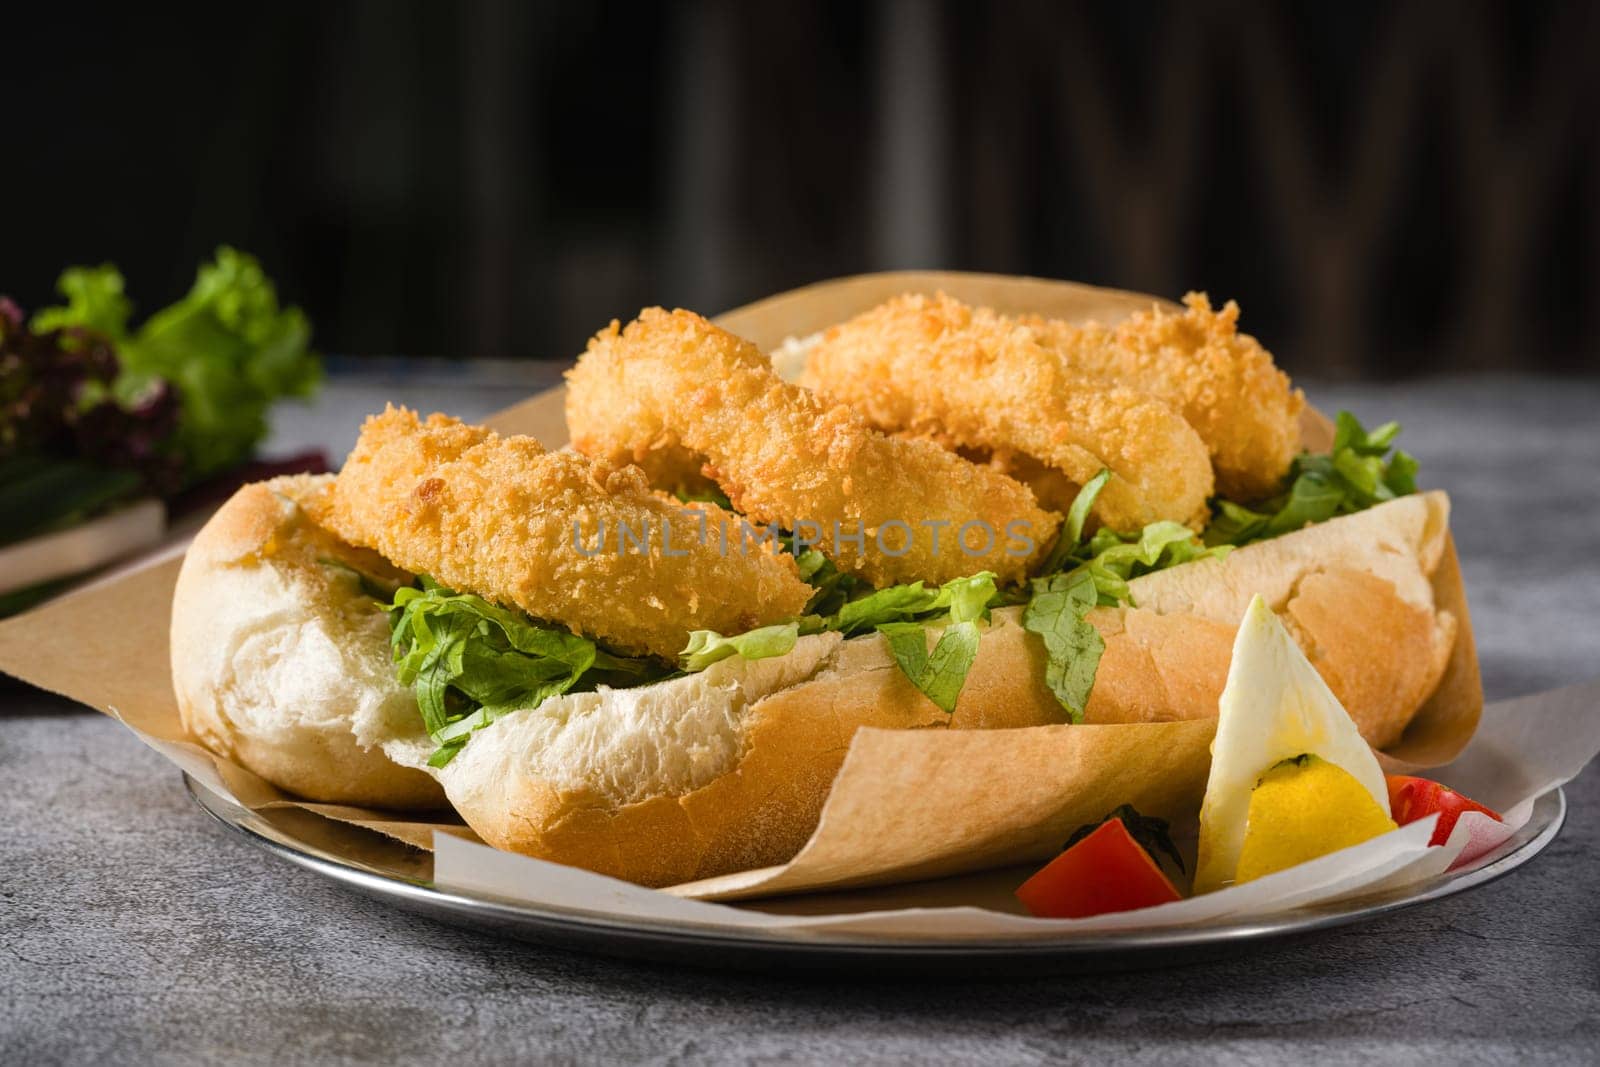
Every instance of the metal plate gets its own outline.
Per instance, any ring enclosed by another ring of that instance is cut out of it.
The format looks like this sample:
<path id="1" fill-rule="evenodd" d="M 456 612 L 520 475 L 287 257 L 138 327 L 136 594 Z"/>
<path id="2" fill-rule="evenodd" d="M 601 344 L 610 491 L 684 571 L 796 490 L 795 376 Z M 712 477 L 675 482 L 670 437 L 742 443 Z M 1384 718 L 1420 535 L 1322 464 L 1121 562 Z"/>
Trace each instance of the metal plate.
<path id="1" fill-rule="evenodd" d="M 1566 816 L 1566 800 L 1559 789 L 1537 799 L 1530 821 L 1498 849 L 1461 870 L 1404 889 L 1358 897 L 1250 921 L 1223 919 L 1190 927 L 1011 940 L 907 940 L 813 931 L 778 932 L 615 917 L 601 912 L 548 908 L 446 892 L 432 886 L 432 856 L 372 832 L 295 809 L 253 812 L 215 794 L 185 775 L 189 795 L 214 818 L 265 851 L 407 911 L 521 940 L 567 949 L 706 967 L 780 971 L 861 971 L 1008 975 L 1121 970 L 1164 966 L 1239 952 L 1271 942 L 1363 921 L 1482 885 L 1528 862 L 1556 838 Z M 837 910 L 870 910 L 870 894 L 856 893 Z M 930 885 L 942 905 L 958 901 L 961 892 Z M 816 913 L 828 897 L 804 897 L 803 911 Z M 759 902 L 764 910 L 791 910 L 782 903 Z"/>

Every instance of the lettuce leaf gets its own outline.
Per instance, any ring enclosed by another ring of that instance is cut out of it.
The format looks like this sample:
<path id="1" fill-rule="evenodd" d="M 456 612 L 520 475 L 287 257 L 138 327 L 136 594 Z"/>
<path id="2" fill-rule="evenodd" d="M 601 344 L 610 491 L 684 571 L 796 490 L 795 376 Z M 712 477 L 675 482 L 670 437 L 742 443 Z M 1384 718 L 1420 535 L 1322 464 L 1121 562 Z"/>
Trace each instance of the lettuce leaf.
<path id="1" fill-rule="evenodd" d="M 1085 570 L 1069 573 L 1060 573 L 1033 580 L 1033 595 L 1023 613 L 1023 628 L 1040 636 L 1045 646 L 1047 655 L 1045 681 L 1073 723 L 1081 723 L 1105 643 L 1094 626 L 1086 621 L 1086 613 L 1100 602 L 1100 596 L 1094 577 Z"/>
<path id="2" fill-rule="evenodd" d="M 98 267 L 69 267 L 58 277 L 56 289 L 68 301 L 66 306 L 40 309 L 34 316 L 31 325 L 35 332 L 45 332 L 68 328 L 88 328 L 119 342 L 126 339 L 132 306 L 124 294 L 124 279 L 113 265 L 105 264 Z"/>
<path id="3" fill-rule="evenodd" d="M 805 609 L 806 616 L 830 616 L 840 611 L 862 588 L 862 581 L 854 575 L 841 571 L 816 548 L 809 548 L 795 557 L 801 578 L 813 586 L 815 590 Z"/>
<path id="4" fill-rule="evenodd" d="M 841 571 L 815 547 L 802 547 L 791 532 L 779 532 L 777 543 L 794 556 L 800 574 L 815 590 L 800 618 L 728 638 L 713 631 L 694 631 L 679 658 L 684 671 L 695 671 L 736 652 L 750 660 L 788 653 L 800 635 L 834 631 L 849 637 L 875 630 L 884 634 L 900 669 L 926 696 L 948 713 L 952 711 L 976 655 L 980 633 L 978 623 L 987 618 L 988 608 L 1008 601 L 1008 595 L 997 590 L 992 572 L 982 572 L 930 588 L 919 581 L 874 590 L 858 577 Z M 732 511 L 725 497 L 702 493 L 697 495 L 680 486 L 675 492 L 681 501 L 708 499 Z M 930 654 L 926 644 L 929 626 L 945 627 Z M 1087 506 L 1077 520 L 1079 530 L 1087 513 Z"/>
<path id="5" fill-rule="evenodd" d="M 1064 519 L 1056 544 L 1041 565 L 1040 572 L 1044 574 L 1052 574 L 1063 569 L 1068 560 L 1081 546 L 1083 531 L 1092 505 L 1110 478 L 1111 472 L 1107 469 L 1102 469 L 1082 487 L 1072 502 Z"/>
<path id="6" fill-rule="evenodd" d="M 1336 419 L 1335 437 L 1329 453 L 1302 453 L 1291 466 L 1287 491 L 1252 508 L 1222 499 L 1214 501 L 1215 518 L 1203 535 L 1206 545 L 1239 545 L 1274 537 L 1344 514 L 1350 514 L 1416 491 L 1417 460 L 1393 445 L 1400 432 L 1399 424 L 1391 421 L 1368 432 L 1353 414 L 1341 410 Z"/>
<path id="7" fill-rule="evenodd" d="M 1046 682 L 1073 723 L 1081 722 L 1105 644 L 1085 615 L 1095 607 L 1133 602 L 1128 582 L 1140 576 L 1207 556 L 1226 554 L 1232 546 L 1206 547 L 1187 526 L 1171 521 L 1159 521 L 1127 535 L 1103 527 L 1085 541 L 1083 531 L 1087 515 L 1110 474 L 1103 470 L 1081 489 L 1071 505 L 1058 542 L 1049 555 L 1042 574 L 1030 581 L 1031 594 L 1023 614 L 1024 629 L 1039 635 L 1046 648 Z"/>
<path id="8" fill-rule="evenodd" d="M 693 672 L 736 652 L 749 660 L 788 653 L 800 635 L 836 632 L 848 637 L 874 630 L 885 635 L 898 666 L 921 692 L 947 713 L 952 711 L 977 652 L 980 634 L 978 623 L 987 619 L 989 608 L 1000 599 L 992 572 L 982 572 L 930 589 L 920 581 L 872 591 L 845 602 L 831 615 L 812 614 L 728 638 L 711 631 L 694 631 L 679 660 L 684 670 Z M 930 627 L 944 627 L 930 654 L 927 644 Z"/>
<path id="9" fill-rule="evenodd" d="M 423 577 L 419 587 L 402 587 L 386 607 L 391 613 L 391 644 L 400 683 L 413 688 L 426 729 L 440 747 L 429 761 L 431 766 L 444 766 L 460 751 L 471 733 L 513 710 L 536 706 L 549 697 L 602 684 L 622 685 L 641 684 L 664 676 L 669 670 L 649 660 L 618 657 L 600 650 L 594 642 L 560 627 L 537 623 L 518 612 L 502 608 L 472 594 L 455 593 Z"/>
<path id="10" fill-rule="evenodd" d="M 1098 603 L 1108 606 L 1120 602 L 1132 603 L 1127 584 L 1137 577 L 1211 555 L 1225 555 L 1232 546 L 1207 546 L 1185 525 L 1170 521 L 1152 522 L 1136 533 L 1120 533 L 1103 527 L 1084 541 L 1082 520 L 1107 480 L 1108 471 L 1102 471 L 1079 491 L 1072 504 L 1061 535 L 1040 575 L 1047 579 L 1059 574 L 1075 577 L 1081 574 L 1092 578 L 1098 594 Z"/>
<path id="11" fill-rule="evenodd" d="M 942 589 L 929 589 L 920 581 L 873 591 L 842 605 L 835 614 L 821 621 L 819 629 L 837 631 L 850 636 L 889 624 L 908 622 L 915 617 L 948 606 L 948 596 L 941 604 Z"/>
<path id="12" fill-rule="evenodd" d="M 948 714 L 953 714 L 960 693 L 976 657 L 981 639 L 979 622 L 987 620 L 989 607 L 997 594 L 993 572 L 981 573 L 947 582 L 933 595 L 933 609 L 941 614 L 921 621 L 891 621 L 876 624 L 876 629 L 885 636 L 898 666 L 911 682 L 933 703 Z M 946 625 L 930 653 L 927 643 L 929 627 L 943 621 Z"/>
<path id="13" fill-rule="evenodd" d="M 785 655 L 795 647 L 799 633 L 799 622 L 791 621 L 763 627 L 730 637 L 726 637 L 710 630 L 691 631 L 687 645 L 680 654 L 680 663 L 684 671 L 691 673 L 700 671 L 720 660 L 736 654 L 748 660 L 753 660 Z"/>
<path id="14" fill-rule="evenodd" d="M 311 329 L 299 308 L 280 308 L 275 287 L 255 258 L 225 246 L 218 249 L 214 261 L 201 266 L 186 298 L 153 314 L 136 332 L 130 326 L 131 305 L 124 295 L 124 280 L 113 265 L 68 268 L 57 282 L 67 305 L 42 309 L 32 320 L 35 330 L 87 327 L 113 340 L 124 371 L 114 390 L 124 400 L 142 394 L 157 380 L 170 382 L 181 398 L 175 441 L 188 485 L 246 460 L 267 431 L 266 411 L 282 396 L 310 396 L 321 380 L 320 360 L 308 349 Z"/>

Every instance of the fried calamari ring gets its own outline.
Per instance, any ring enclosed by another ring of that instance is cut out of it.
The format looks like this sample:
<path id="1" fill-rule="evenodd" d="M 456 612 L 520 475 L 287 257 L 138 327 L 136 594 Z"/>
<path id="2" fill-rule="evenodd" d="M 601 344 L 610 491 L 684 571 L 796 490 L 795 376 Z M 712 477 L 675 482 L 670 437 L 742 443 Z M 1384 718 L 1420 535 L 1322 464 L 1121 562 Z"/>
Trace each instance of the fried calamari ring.
<path id="1" fill-rule="evenodd" d="M 1055 536 L 1060 517 L 1039 507 L 1027 487 L 989 468 L 977 466 L 929 442 L 896 439 L 871 429 L 860 415 L 842 406 L 831 407 L 804 389 L 781 380 L 757 348 L 690 312 L 652 308 L 622 330 L 616 322 L 595 336 L 575 368 L 568 373 L 567 420 L 575 448 L 609 463 L 636 462 L 665 484 L 698 462 L 741 512 L 763 522 L 795 529 L 808 522 L 818 534 L 814 544 L 840 566 L 881 586 L 920 579 L 936 583 L 990 569 L 1003 581 L 1019 581 Z"/>
<path id="2" fill-rule="evenodd" d="M 713 507 L 689 509 L 652 492 L 641 470 L 616 467 L 568 451 L 548 452 L 531 436 L 504 436 L 436 414 L 423 421 L 412 411 L 392 408 L 368 419 L 318 521 L 352 544 L 375 549 L 396 565 L 597 639 L 618 651 L 674 657 L 684 648 L 690 629 L 736 633 L 801 613 L 813 589 L 799 578 L 794 560 L 765 544 L 738 541 L 737 518 Z"/>
<path id="3" fill-rule="evenodd" d="M 1140 390 L 1167 402 L 1195 428 L 1210 451 L 1219 494 L 1234 500 L 1253 501 L 1277 492 L 1300 445 L 1299 417 L 1305 398 L 1274 365 L 1271 355 L 1253 337 L 1237 332 L 1238 305 L 1231 301 L 1215 312 L 1204 294 L 1190 293 L 1185 298 L 1186 310 L 1180 313 L 1157 308 L 1134 315 L 1113 328 L 1094 323 L 1080 325 L 1028 315 L 1018 321 L 1034 329 L 1041 343 L 1057 352 L 1068 372 Z"/>
<path id="4" fill-rule="evenodd" d="M 1040 345 L 1034 333 L 984 308 L 971 308 L 943 294 L 933 298 L 909 294 L 893 299 L 825 332 L 810 353 L 802 382 L 826 399 L 850 405 L 883 430 L 936 436 L 962 450 L 977 450 L 1008 471 L 1024 476 L 1032 467 L 1029 458 L 1065 477 L 1062 494 L 1086 483 L 1104 468 L 1112 474 L 1092 512 L 1106 525 L 1125 532 L 1162 519 L 1202 526 L 1214 482 L 1205 443 L 1175 410 L 1144 393 L 1068 375 L 1053 352 Z M 1062 500 L 1052 492 L 1040 499 L 1059 508 Z"/>

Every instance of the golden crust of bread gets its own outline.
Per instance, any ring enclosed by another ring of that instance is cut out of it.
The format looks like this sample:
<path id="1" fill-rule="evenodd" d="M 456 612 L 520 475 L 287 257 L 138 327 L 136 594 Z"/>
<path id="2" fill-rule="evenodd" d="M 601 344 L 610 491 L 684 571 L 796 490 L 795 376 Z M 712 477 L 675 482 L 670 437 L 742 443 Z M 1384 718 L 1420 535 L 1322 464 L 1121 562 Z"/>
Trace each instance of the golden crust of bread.
<path id="1" fill-rule="evenodd" d="M 394 683 L 384 636 L 388 627 L 350 568 L 388 581 L 405 577 L 374 553 L 352 547 L 314 524 L 304 508 L 330 489 L 332 477 L 292 476 L 242 487 L 198 533 L 182 565 L 174 593 L 171 648 L 174 689 L 184 727 L 201 743 L 291 793 L 318 801 L 397 809 L 441 808 L 443 791 L 427 773 L 393 762 L 379 742 L 403 734 L 407 718 L 417 719 L 414 700 Z"/>
<path id="2" fill-rule="evenodd" d="M 1449 502 L 1444 493 L 1428 491 L 1235 551 L 1224 559 L 1208 559 L 1136 579 L 1130 587 L 1136 606 L 1098 609 L 1089 616 L 1108 646 L 1085 714 L 1090 722 L 1213 716 L 1226 679 L 1236 624 L 1254 593 L 1264 596 L 1375 749 L 1393 744 L 1438 685 L 1450 661 L 1459 621 L 1436 603 L 1433 579 L 1448 543 Z"/>
<path id="3" fill-rule="evenodd" d="M 952 717 L 921 696 L 895 664 L 884 640 L 876 634 L 846 642 L 813 676 L 756 701 L 744 712 L 744 752 L 733 769 L 683 796 L 656 796 L 620 807 L 594 789 L 558 789 L 543 779 L 507 776 L 490 783 L 452 781 L 459 773 L 476 773 L 466 759 L 476 745 L 492 744 L 499 722 L 477 735 L 441 776 L 452 801 L 471 827 L 491 845 L 647 885 L 666 885 L 784 862 L 798 851 L 814 829 L 829 790 L 857 729 L 992 728 L 1031 726 L 1061 721 L 1061 709 L 1045 687 L 1020 681 L 1042 677 L 1036 644 L 1023 633 L 1015 611 L 1000 612 L 985 638 Z"/>
<path id="4" fill-rule="evenodd" d="M 1277 608 L 1292 636 L 1347 710 L 1369 744 L 1378 749 L 1394 743 L 1442 677 L 1455 639 L 1456 621 L 1448 612 L 1436 612 L 1404 602 L 1390 583 L 1366 573 L 1340 566 L 1305 575 L 1288 601 Z M 1087 722 L 1128 722 L 1213 717 L 1228 674 L 1235 626 L 1190 614 L 1165 615 L 1133 608 L 1098 609 L 1090 618 L 1107 642 L 1100 672 L 1086 710 Z"/>

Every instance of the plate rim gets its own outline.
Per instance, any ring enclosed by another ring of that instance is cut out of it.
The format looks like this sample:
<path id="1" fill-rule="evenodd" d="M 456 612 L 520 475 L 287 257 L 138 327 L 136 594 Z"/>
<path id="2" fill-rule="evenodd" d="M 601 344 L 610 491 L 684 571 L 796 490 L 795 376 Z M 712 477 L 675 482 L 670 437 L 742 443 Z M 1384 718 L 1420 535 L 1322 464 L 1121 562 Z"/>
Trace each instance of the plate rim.
<path id="1" fill-rule="evenodd" d="M 1547 821 L 1516 847 L 1489 862 L 1424 884 L 1417 892 L 1396 891 L 1389 897 L 1356 896 L 1321 908 L 1295 909 L 1257 919 L 1229 922 L 1227 917 L 1197 925 L 1090 932 L 1001 937 L 953 937 L 945 940 L 810 929 L 762 930 L 677 920 L 624 918 L 602 912 L 533 904 L 442 889 L 429 882 L 407 879 L 348 862 L 297 841 L 274 826 L 275 837 L 259 829 L 267 820 L 182 773 L 185 790 L 201 810 L 223 826 L 269 854 L 365 894 L 438 916 L 442 914 L 501 926 L 558 927 L 579 935 L 668 942 L 700 948 L 803 954 L 866 954 L 881 958 L 974 958 L 1136 954 L 1157 950 L 1204 950 L 1322 931 L 1372 919 L 1473 889 L 1503 877 L 1537 857 L 1560 835 L 1569 805 L 1560 786 L 1537 797 L 1527 826 L 1535 825 L 1544 809 Z"/>

